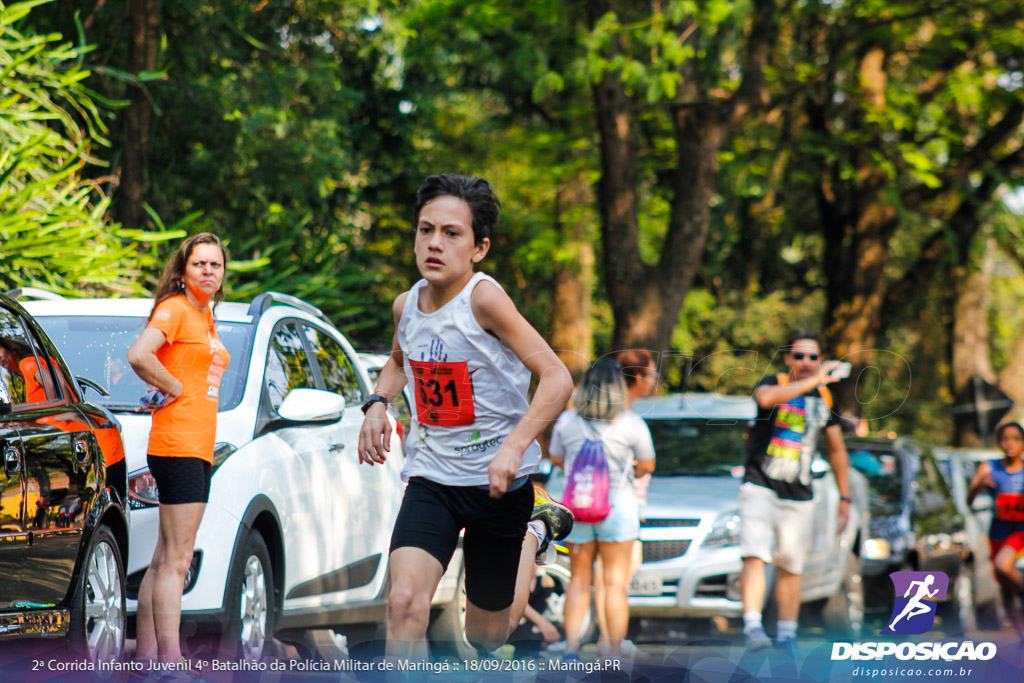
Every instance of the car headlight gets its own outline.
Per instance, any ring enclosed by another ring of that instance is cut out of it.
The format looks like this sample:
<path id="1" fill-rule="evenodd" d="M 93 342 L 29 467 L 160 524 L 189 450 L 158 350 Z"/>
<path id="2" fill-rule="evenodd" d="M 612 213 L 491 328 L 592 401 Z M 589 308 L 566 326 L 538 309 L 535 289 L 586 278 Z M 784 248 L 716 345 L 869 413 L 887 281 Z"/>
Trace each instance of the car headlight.
<path id="1" fill-rule="evenodd" d="M 153 476 L 148 468 L 143 468 L 130 475 L 128 482 L 129 502 L 130 509 L 139 509 L 159 506 L 158 486 Z M 230 443 L 222 442 L 216 444 L 213 456 L 213 467 L 214 471 L 232 454 L 238 449 Z"/>
<path id="2" fill-rule="evenodd" d="M 864 546 L 864 554 L 867 559 L 876 560 L 884 560 L 890 558 L 892 553 L 889 541 L 881 538 L 870 538 L 865 541 Z"/>
<path id="3" fill-rule="evenodd" d="M 215 445 L 213 456 L 212 467 L 213 471 L 216 471 L 227 458 L 234 453 L 237 449 L 234 445 L 226 442 L 220 442 Z"/>
<path id="4" fill-rule="evenodd" d="M 733 510 L 725 513 L 716 518 L 709 533 L 703 542 L 701 547 L 714 549 L 739 545 L 740 514 L 738 510 Z"/>
<path id="5" fill-rule="evenodd" d="M 129 508 L 136 509 L 155 507 L 159 505 L 159 499 L 158 488 L 155 479 L 147 467 L 131 474 L 128 480 L 128 486 Z"/>

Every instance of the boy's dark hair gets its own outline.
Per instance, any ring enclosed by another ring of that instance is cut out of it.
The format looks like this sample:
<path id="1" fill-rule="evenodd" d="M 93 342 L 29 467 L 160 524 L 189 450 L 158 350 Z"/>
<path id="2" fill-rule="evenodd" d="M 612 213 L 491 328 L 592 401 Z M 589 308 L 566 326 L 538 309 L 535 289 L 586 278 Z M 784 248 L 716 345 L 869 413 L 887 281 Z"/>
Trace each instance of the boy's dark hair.
<path id="1" fill-rule="evenodd" d="M 1016 428 L 1024 438 L 1024 426 L 1016 422 L 1007 422 L 998 427 L 996 431 L 995 436 L 997 442 L 1001 439 L 1003 432 L 1010 428 Z"/>
<path id="2" fill-rule="evenodd" d="M 483 178 L 446 173 L 428 177 L 416 192 L 415 220 L 417 224 L 422 208 L 429 202 L 441 196 L 452 196 L 464 200 L 471 210 L 475 244 L 479 245 L 483 239 L 489 239 L 498 218 L 500 202 L 491 184 Z"/>
<path id="3" fill-rule="evenodd" d="M 790 353 L 796 341 L 805 340 L 815 341 L 821 348 L 821 342 L 820 335 L 815 331 L 804 329 L 799 329 L 791 332 L 787 337 L 784 345 L 782 349 L 784 353 Z"/>

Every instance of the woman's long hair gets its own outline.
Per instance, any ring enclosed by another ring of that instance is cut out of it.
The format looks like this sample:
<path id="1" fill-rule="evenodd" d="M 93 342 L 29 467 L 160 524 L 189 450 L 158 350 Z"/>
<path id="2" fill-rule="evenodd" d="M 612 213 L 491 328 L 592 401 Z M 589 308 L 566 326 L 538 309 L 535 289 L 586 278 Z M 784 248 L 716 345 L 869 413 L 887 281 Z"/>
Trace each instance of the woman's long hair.
<path id="1" fill-rule="evenodd" d="M 621 366 L 613 359 L 599 359 L 586 372 L 577 390 L 573 405 L 582 417 L 589 419 L 598 419 L 608 421 L 614 420 L 622 410 L 626 399 L 626 388 Z"/>
<path id="2" fill-rule="evenodd" d="M 159 281 L 154 296 L 154 306 L 149 317 L 150 321 L 156 308 L 164 301 L 176 295 L 183 293 L 185 287 L 184 278 L 186 265 L 196 247 L 201 244 L 214 244 L 222 250 L 225 277 L 213 298 L 213 307 L 224 299 L 224 285 L 229 257 L 228 252 L 217 235 L 204 231 L 185 240 L 167 264 Z"/>
<path id="3" fill-rule="evenodd" d="M 10 353 L 19 361 L 23 359 L 34 355 L 30 345 L 22 341 L 6 337 L 0 337 L 0 347 L 2 347 Z"/>

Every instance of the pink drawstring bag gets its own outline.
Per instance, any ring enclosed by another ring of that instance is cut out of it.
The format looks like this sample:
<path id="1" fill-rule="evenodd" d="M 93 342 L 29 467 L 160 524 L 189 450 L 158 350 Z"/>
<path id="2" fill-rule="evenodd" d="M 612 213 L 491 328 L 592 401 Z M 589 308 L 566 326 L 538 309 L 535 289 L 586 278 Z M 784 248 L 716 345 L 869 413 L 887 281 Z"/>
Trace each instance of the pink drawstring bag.
<path id="1" fill-rule="evenodd" d="M 593 439 L 587 439 L 574 459 L 567 479 L 562 501 L 572 512 L 577 522 L 598 523 L 604 520 L 611 511 L 610 490 L 610 473 L 608 461 L 602 441 Z"/>

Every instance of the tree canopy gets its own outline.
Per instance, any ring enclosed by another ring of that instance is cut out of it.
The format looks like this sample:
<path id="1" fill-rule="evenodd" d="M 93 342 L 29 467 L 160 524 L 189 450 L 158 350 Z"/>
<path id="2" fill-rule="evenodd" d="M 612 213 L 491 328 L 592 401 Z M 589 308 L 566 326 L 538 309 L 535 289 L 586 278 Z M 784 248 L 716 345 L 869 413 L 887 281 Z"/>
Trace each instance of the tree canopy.
<path id="1" fill-rule="evenodd" d="M 503 199 L 502 220 L 484 269 L 497 274 L 525 314 L 579 373 L 594 356 L 637 345 L 693 361 L 690 388 L 745 393 L 770 366 L 789 327 L 820 328 L 830 352 L 856 363 L 855 378 L 838 390 L 841 408 L 870 418 L 876 428 L 929 431 L 948 424 L 943 412 L 971 367 L 1011 385 L 1024 375 L 1004 299 L 1019 289 L 1021 219 L 999 197 L 1018 188 L 1024 163 L 1024 18 L 1016 0 L 872 0 L 865 2 L 530 0 L 511 5 L 490 0 L 263 0 L 257 3 L 196 0 L 95 2 L 19 4 L 2 9 L 3 84 L 0 230 L 2 275 L 9 284 L 44 283 L 66 292 L 83 284 L 116 293 L 145 289 L 171 245 L 138 243 L 205 229 L 222 234 L 232 252 L 231 298 L 243 299 L 270 288 L 316 303 L 360 346 L 381 348 L 390 343 L 390 302 L 417 278 L 412 256 L 411 209 L 415 188 L 428 173 L 452 171 L 488 176 Z M 960 329 L 978 310 L 990 324 L 980 351 L 969 352 Z M 681 365 L 665 365 L 668 384 L 682 383 Z"/>

